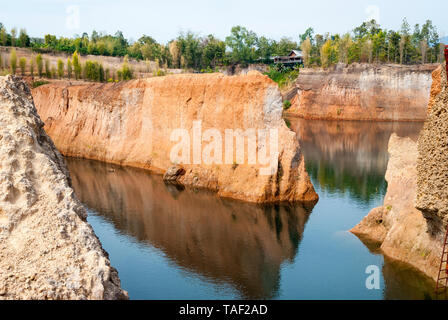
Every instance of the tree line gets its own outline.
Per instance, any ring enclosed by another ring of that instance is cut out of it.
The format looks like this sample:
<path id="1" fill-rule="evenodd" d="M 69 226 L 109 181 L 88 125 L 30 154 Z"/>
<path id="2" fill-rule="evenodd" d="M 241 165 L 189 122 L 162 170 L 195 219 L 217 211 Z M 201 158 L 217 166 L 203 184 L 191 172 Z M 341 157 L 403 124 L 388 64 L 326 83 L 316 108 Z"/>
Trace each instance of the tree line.
<path id="1" fill-rule="evenodd" d="M 0 54 L 0 71 L 9 71 L 5 73 L 17 74 L 20 73 L 24 77 L 27 73 L 32 77 L 37 76 L 41 78 L 56 79 L 62 79 L 64 78 L 80 80 L 87 80 L 99 82 L 116 82 L 124 80 L 129 80 L 133 78 L 133 71 L 129 65 L 128 56 L 124 57 L 121 68 L 115 72 L 114 70 L 105 69 L 101 63 L 96 61 L 86 60 L 83 64 L 76 50 L 71 57 L 67 58 L 66 62 L 59 58 L 57 61 L 57 66 L 51 65 L 49 59 L 44 59 L 40 52 L 35 56 L 28 59 L 24 57 L 18 58 L 16 50 L 14 48 L 10 52 L 8 62 Z"/>
<path id="2" fill-rule="evenodd" d="M 315 34 L 313 29 L 309 28 L 295 40 L 285 37 L 277 41 L 257 34 L 241 26 L 235 26 L 223 41 L 212 35 L 200 36 L 192 32 L 180 33 L 178 37 L 165 44 L 160 44 L 152 37 L 145 35 L 132 42 L 124 37 L 122 32 L 118 31 L 113 35 L 105 34 L 94 31 L 90 36 L 86 33 L 71 38 L 59 37 L 49 34 L 42 38 L 30 38 L 25 29 L 12 28 L 8 33 L 4 25 L 0 23 L 0 46 L 10 46 L 27 47 L 39 52 L 61 52 L 122 57 L 126 56 L 139 60 L 157 61 L 159 65 L 165 68 L 182 68 L 200 70 L 213 70 L 217 67 L 238 64 L 245 65 L 253 63 L 270 63 L 273 56 L 288 54 L 291 50 L 298 49 L 302 50 L 306 66 L 328 67 L 339 62 L 348 63 L 362 62 L 369 63 L 395 63 L 406 64 L 433 63 L 441 60 L 442 48 L 437 30 L 430 19 L 422 25 L 416 24 L 412 30 L 405 17 L 400 30 L 385 30 L 374 20 L 366 22 L 345 34 Z"/>

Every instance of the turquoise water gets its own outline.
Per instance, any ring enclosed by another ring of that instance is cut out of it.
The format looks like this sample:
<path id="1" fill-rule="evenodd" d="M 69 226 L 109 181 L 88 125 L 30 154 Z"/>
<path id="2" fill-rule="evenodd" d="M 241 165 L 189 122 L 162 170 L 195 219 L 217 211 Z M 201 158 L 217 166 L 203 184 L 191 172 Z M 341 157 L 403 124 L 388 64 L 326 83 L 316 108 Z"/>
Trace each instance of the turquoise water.
<path id="1" fill-rule="evenodd" d="M 320 199 L 314 209 L 297 204 L 262 206 L 218 198 L 214 193 L 166 186 L 160 177 L 138 169 L 120 167 L 87 160 L 67 159 L 75 190 L 81 200 L 89 209 L 89 221 L 109 254 L 112 265 L 117 268 L 124 289 L 128 291 L 131 299 L 427 299 L 434 288 L 431 281 L 419 272 L 405 265 L 385 259 L 375 248 L 369 248 L 348 231 L 354 226 L 373 208 L 381 205 L 387 186 L 384 177 L 387 165 L 387 143 L 392 132 L 415 139 L 422 125 L 416 124 L 306 121 L 291 119 L 291 128 L 296 131 L 305 157 L 307 168 Z M 371 290 L 366 288 L 366 267 L 377 266 L 380 273 L 380 288 Z"/>

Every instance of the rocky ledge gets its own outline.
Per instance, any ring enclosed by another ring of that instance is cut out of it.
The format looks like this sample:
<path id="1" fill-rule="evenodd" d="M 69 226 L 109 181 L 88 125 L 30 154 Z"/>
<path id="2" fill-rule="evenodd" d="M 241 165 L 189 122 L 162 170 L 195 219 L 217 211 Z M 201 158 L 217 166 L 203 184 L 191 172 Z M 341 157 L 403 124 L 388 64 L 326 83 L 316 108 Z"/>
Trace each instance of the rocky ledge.
<path id="1" fill-rule="evenodd" d="M 117 271 L 111 266 L 107 254 L 103 249 L 91 226 L 86 222 L 86 211 L 74 193 L 64 160 L 43 128 L 43 124 L 36 111 L 29 88 L 18 78 L 8 76 L 0 79 L 0 299 L 127 299 L 128 295 L 121 287 Z"/>

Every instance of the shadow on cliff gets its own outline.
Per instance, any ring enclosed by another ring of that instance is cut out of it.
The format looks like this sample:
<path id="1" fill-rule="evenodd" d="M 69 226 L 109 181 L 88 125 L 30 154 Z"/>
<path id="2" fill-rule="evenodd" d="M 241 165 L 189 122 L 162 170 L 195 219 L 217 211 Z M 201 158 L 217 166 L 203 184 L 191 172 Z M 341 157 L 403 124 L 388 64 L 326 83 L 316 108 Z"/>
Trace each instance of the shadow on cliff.
<path id="1" fill-rule="evenodd" d="M 66 158 L 75 191 L 82 202 L 112 224 L 122 233 L 133 237 L 143 244 L 149 244 L 161 250 L 174 262 L 181 267 L 217 282 L 225 282 L 236 288 L 244 298 L 255 299 L 275 298 L 278 294 L 280 279 L 280 270 L 283 263 L 293 262 L 297 254 L 302 235 L 311 210 L 297 204 L 255 205 L 232 200 L 222 199 L 210 192 L 193 190 L 164 184 L 161 178 L 138 169 L 120 167 L 92 161 Z"/>

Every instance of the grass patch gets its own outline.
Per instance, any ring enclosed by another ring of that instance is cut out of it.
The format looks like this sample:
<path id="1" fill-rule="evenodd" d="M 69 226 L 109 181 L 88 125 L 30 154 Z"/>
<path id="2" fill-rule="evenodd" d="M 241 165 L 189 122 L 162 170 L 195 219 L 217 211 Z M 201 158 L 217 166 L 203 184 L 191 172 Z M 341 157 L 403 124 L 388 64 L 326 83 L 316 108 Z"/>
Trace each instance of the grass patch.
<path id="1" fill-rule="evenodd" d="M 40 81 L 35 81 L 32 83 L 32 87 L 35 88 L 36 88 L 42 85 L 48 84 L 50 82 L 43 80 L 38 80 Z"/>

